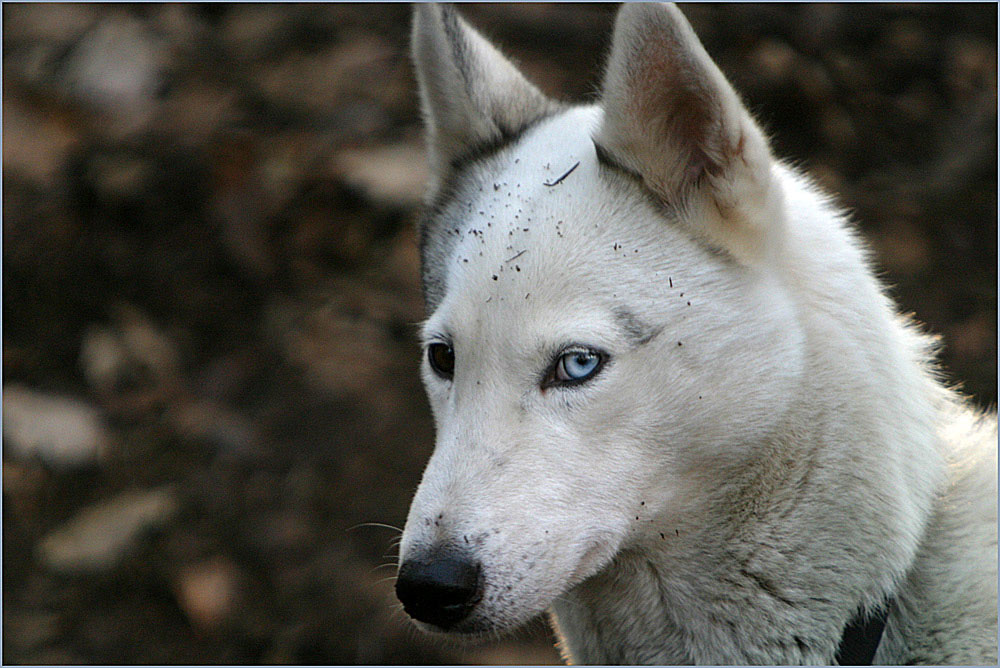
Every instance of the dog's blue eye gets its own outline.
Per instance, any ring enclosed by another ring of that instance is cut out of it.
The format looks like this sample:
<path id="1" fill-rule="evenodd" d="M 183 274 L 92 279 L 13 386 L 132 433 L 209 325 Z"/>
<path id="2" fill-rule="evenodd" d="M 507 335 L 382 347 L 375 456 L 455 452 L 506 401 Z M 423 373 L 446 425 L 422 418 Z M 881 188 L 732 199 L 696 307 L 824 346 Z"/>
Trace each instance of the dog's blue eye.
<path id="1" fill-rule="evenodd" d="M 553 370 L 552 377 L 553 384 L 569 384 L 582 382 L 596 374 L 603 364 L 604 358 L 602 354 L 595 351 L 573 351 L 562 354 L 558 359 Z"/>

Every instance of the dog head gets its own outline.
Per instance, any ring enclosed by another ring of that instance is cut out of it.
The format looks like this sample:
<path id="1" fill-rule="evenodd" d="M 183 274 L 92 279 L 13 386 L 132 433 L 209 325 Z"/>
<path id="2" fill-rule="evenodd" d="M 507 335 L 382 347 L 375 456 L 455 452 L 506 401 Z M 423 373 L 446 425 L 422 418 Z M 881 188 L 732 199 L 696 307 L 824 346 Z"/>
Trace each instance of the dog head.
<path id="1" fill-rule="evenodd" d="M 718 484 L 770 433 L 791 400 L 804 358 L 791 302 L 773 268 L 784 237 L 782 195 L 767 142 L 675 6 L 628 4 L 619 13 L 600 101 L 594 106 L 571 107 L 549 100 L 450 8 L 421 4 L 414 9 L 413 48 L 434 176 L 421 233 L 424 289 L 429 315 L 423 327 L 423 375 L 437 427 L 437 445 L 412 504 L 401 546 L 397 591 L 407 611 L 427 629 L 477 634 L 515 626 L 549 607 L 562 593 L 607 566 L 621 549 L 664 531 L 665 525 L 695 505 L 705 484 Z"/>

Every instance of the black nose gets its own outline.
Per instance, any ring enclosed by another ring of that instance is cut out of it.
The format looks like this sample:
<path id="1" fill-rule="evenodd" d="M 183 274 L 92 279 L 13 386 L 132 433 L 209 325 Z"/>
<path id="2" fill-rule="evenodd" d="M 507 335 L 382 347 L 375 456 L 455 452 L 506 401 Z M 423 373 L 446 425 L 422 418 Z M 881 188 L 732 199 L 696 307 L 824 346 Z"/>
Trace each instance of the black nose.
<path id="1" fill-rule="evenodd" d="M 482 596 L 479 564 L 466 555 L 449 552 L 430 553 L 426 558 L 405 561 L 400 568 L 395 587 L 397 596 L 408 614 L 415 619 L 446 629 L 466 618 Z"/>

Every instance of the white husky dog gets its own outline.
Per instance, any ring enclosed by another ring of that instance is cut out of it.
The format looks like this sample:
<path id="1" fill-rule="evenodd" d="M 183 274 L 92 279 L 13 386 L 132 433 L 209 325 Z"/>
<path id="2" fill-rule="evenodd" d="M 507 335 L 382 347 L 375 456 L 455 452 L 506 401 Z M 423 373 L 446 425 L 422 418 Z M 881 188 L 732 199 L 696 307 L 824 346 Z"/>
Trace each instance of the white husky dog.
<path id="1" fill-rule="evenodd" d="M 434 179 L 421 232 L 424 288 L 429 316 L 423 326 L 423 376 L 437 425 L 436 448 L 415 495 L 402 539 L 397 594 L 422 629 L 479 635 L 508 629 L 550 609 L 566 658 L 581 663 L 829 664 L 836 659 L 846 629 L 876 618 L 877 663 L 993 663 L 997 662 L 996 418 L 975 415 L 936 381 L 928 341 L 894 311 L 845 217 L 809 181 L 772 157 L 767 140 L 675 6 L 629 4 L 620 9 L 599 103 L 573 107 L 549 100 L 451 9 L 426 4 L 415 8 L 413 46 Z"/>

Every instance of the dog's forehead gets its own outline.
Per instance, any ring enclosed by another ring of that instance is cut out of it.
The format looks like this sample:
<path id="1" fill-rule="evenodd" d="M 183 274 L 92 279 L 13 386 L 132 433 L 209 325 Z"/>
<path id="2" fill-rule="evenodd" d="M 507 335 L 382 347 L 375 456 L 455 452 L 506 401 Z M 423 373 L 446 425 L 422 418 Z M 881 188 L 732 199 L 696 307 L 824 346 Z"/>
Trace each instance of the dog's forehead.
<path id="1" fill-rule="evenodd" d="M 529 275 L 537 278 L 543 268 L 557 269 L 562 258 L 580 254 L 580 225 L 588 215 L 600 183 L 598 162 L 592 136 L 600 117 L 599 109 L 579 106 L 547 119 L 526 131 L 515 143 L 464 166 L 445 188 L 443 201 L 438 203 L 422 229 L 424 283 L 430 312 L 436 309 L 447 292 L 476 290 L 481 292 L 519 278 L 519 283 L 527 284 Z"/>
<path id="2" fill-rule="evenodd" d="M 518 141 L 514 142 L 506 153 L 506 159 L 499 163 L 499 173 L 508 179 L 515 179 L 514 188 L 520 186 L 527 189 L 523 196 L 546 192 L 557 193 L 558 190 L 547 190 L 567 182 L 569 170 L 576 164 L 586 160 L 592 163 L 595 156 L 595 149 L 592 137 L 596 133 L 603 112 L 597 106 L 581 106 L 570 108 L 544 119 L 525 131 Z M 503 187 L 495 189 L 498 193 Z"/>

